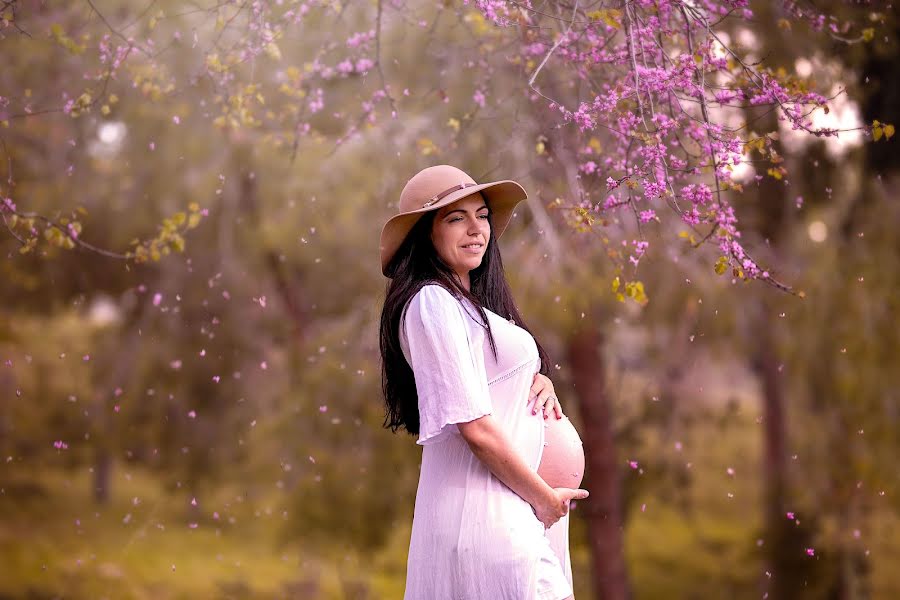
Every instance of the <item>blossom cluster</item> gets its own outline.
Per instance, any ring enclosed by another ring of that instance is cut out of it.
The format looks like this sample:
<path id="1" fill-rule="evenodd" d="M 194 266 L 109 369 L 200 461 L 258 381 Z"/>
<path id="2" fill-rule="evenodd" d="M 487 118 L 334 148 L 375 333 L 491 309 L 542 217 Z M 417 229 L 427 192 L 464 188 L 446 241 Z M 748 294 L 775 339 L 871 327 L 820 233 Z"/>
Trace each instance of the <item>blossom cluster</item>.
<path id="1" fill-rule="evenodd" d="M 743 55 L 730 41 L 729 32 L 753 29 L 747 21 L 755 18 L 746 0 L 706 0 L 692 4 L 670 0 L 628 2 L 618 8 L 576 9 L 562 18 L 517 2 L 480 0 L 473 2 L 485 19 L 498 25 L 511 25 L 513 15 L 525 25 L 519 33 L 521 62 L 541 65 L 532 75 L 533 101 L 546 104 L 564 123 L 571 124 L 585 143 L 578 147 L 578 173 L 597 197 L 591 205 L 596 214 L 627 208 L 639 225 L 659 220 L 658 209 L 665 206 L 674 212 L 682 226 L 717 248 L 738 278 L 773 280 L 768 270 L 758 267 L 743 244 L 731 200 L 743 187 L 735 171 L 753 172 L 746 164 L 751 148 L 772 159 L 774 176 L 780 179 L 784 172 L 767 131 L 756 133 L 746 124 L 771 111 L 791 128 L 822 138 L 837 135 L 836 128 L 816 127 L 813 115 L 828 111 L 829 98 L 808 89 L 798 78 Z M 578 81 L 582 92 L 573 96 L 548 97 L 541 86 L 540 69 L 553 70 L 553 77 Z M 789 15 L 820 28 L 820 18 L 789 2 Z M 630 262 L 636 267 L 647 249 L 646 239 L 633 239 Z"/>

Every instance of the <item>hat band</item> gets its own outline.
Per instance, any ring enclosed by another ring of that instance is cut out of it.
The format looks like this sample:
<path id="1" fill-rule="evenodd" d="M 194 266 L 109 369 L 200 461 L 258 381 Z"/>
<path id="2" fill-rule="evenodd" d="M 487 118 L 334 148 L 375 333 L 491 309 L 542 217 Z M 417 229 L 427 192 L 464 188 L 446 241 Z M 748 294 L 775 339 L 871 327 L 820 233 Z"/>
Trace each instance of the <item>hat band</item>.
<path id="1" fill-rule="evenodd" d="M 476 183 L 461 183 L 446 190 L 435 196 L 434 196 L 422 205 L 423 208 L 428 207 L 434 204 L 442 199 L 448 195 L 457 191 L 463 189 L 477 185 Z"/>

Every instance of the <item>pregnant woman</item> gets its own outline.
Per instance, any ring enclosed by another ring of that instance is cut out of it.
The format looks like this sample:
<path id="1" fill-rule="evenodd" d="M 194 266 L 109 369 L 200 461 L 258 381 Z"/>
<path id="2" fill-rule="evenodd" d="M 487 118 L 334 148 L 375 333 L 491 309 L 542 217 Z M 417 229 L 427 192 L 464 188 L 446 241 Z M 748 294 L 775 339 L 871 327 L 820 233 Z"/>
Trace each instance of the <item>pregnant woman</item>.
<path id="1" fill-rule="evenodd" d="M 403 187 L 399 214 L 386 222 L 381 235 L 381 270 L 390 280 L 382 313 L 380 337 L 387 427 L 415 434 L 423 448 L 407 566 L 405 600 L 569 600 L 574 598 L 568 543 L 568 513 L 570 500 L 586 498 L 589 492 L 579 489 L 585 465 L 581 442 L 554 395 L 546 355 L 526 327 L 514 303 L 503 270 L 497 240 L 509 222 L 516 204 L 527 197 L 523 188 L 512 180 L 478 184 L 462 170 L 444 164 L 420 171 Z"/>

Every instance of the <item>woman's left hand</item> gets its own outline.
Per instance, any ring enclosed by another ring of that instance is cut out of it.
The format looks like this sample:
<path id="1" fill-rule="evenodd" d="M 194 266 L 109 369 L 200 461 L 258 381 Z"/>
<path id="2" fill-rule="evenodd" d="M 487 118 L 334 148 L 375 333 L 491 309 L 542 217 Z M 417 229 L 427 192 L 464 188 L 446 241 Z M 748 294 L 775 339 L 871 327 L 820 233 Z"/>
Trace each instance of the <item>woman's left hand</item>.
<path id="1" fill-rule="evenodd" d="M 561 419 L 563 415 L 559 401 L 555 394 L 554 388 L 550 379 L 540 373 L 536 373 L 534 377 L 528 402 L 530 404 L 534 402 L 531 413 L 536 415 L 539 410 L 543 412 L 544 418 L 548 418 L 551 412 L 555 413 L 557 419 Z"/>

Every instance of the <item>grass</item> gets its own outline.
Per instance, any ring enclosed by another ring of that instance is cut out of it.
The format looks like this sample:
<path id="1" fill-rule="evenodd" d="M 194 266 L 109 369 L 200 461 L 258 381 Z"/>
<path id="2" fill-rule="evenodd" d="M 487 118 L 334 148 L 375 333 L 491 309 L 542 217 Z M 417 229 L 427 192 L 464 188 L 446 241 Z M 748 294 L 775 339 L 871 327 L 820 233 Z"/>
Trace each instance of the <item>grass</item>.
<path id="1" fill-rule="evenodd" d="M 274 596 L 284 591 L 286 584 L 297 586 L 317 584 L 325 592 L 340 585 L 336 569 L 315 555 L 295 549 L 279 553 L 273 546 L 278 517 L 264 515 L 255 518 L 249 505 L 228 513 L 236 522 L 201 522 L 193 529 L 186 518 L 186 501 L 168 496 L 151 476 L 136 474 L 115 482 L 111 499 L 107 506 L 96 508 L 89 494 L 89 473 L 67 474 L 42 472 L 40 481 L 49 494 L 16 505 L 4 494 L 0 508 L 5 516 L 0 532 L 0 558 L 8 575 L 0 583 L 0 596 L 24 597 L 30 593 L 40 596 L 79 598 L 193 598 L 225 595 L 255 597 Z"/>

